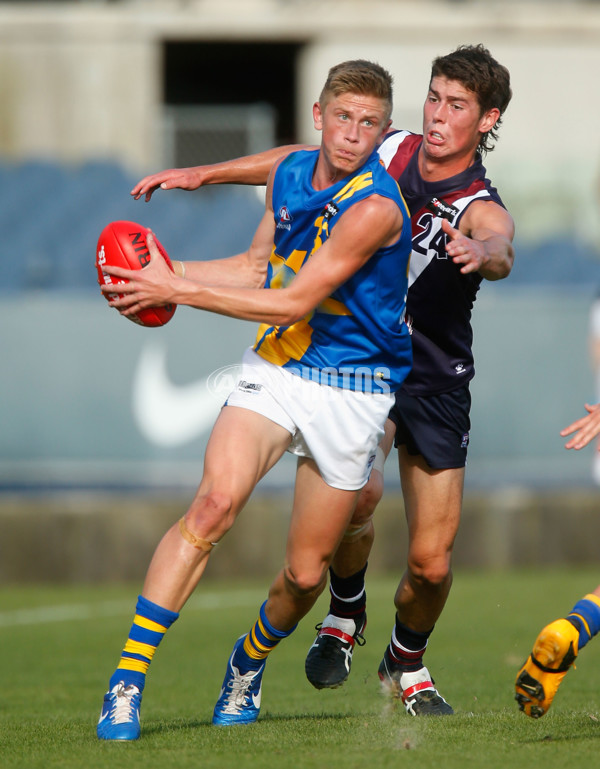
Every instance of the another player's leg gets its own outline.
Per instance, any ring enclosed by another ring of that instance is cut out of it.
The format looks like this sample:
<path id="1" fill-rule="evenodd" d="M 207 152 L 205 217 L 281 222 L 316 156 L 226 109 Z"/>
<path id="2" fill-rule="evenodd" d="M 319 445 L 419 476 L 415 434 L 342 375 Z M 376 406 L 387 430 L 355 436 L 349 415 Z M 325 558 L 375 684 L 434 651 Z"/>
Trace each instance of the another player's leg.
<path id="1" fill-rule="evenodd" d="M 337 489 L 327 485 L 320 476 L 313 461 L 301 458 L 298 469 L 294 504 L 286 554 L 286 565 L 272 584 L 267 601 L 261 607 L 258 620 L 248 634 L 238 639 L 228 662 L 220 696 L 214 708 L 213 724 L 222 725 L 248 724 L 257 720 L 260 710 L 262 677 L 268 656 L 281 640 L 291 634 L 302 617 L 308 613 L 323 590 L 330 561 L 351 516 L 356 502 L 357 492 Z M 320 514 L 325 508 L 328 512 L 327 517 Z"/>
<path id="2" fill-rule="evenodd" d="M 415 716 L 452 714 L 453 710 L 439 693 L 423 660 L 429 637 L 445 605 L 452 584 L 451 553 L 460 518 L 464 472 L 464 468 L 432 470 L 420 455 L 410 456 L 405 446 L 399 446 L 400 471 L 409 533 L 409 550 L 407 568 L 396 593 L 395 602 L 397 609 L 393 633 L 379 668 L 379 676 L 385 689 L 392 695 L 401 699 L 408 713 Z"/>
<path id="3" fill-rule="evenodd" d="M 542 629 L 535 642 L 531 653 L 517 675 L 515 686 L 515 697 L 521 711 L 533 718 L 539 718 L 547 712 L 564 677 L 574 662 L 579 652 L 600 630 L 600 585 L 595 591 L 578 601 L 566 618 L 556 620 Z"/>
<path id="4" fill-rule="evenodd" d="M 218 542 L 230 527 L 259 479 L 277 460 L 289 445 L 290 435 L 289 431 L 260 415 L 248 410 L 228 407 L 223 409 L 215 425 L 206 451 L 204 476 L 187 514 L 165 534 L 153 556 L 137 606 L 134 620 L 117 668 L 110 680 L 97 727 L 98 738 L 109 740 L 134 740 L 140 736 L 139 712 L 148 668 L 159 644 L 203 574 L 213 543 Z M 248 435 L 256 437 L 250 450 L 240 453 L 239 445 L 248 445 Z"/>
<path id="5" fill-rule="evenodd" d="M 365 577 L 368 559 L 374 538 L 373 515 L 383 493 L 383 474 L 384 464 L 393 444 L 395 424 L 387 419 L 384 435 L 378 448 L 377 457 L 368 482 L 362 490 L 351 522 L 338 548 L 329 571 L 330 581 L 330 602 L 328 614 L 316 628 L 318 632 L 305 660 L 305 673 L 310 683 L 317 689 L 340 687 L 349 676 L 355 645 L 365 644 L 363 633 L 367 623 Z"/>

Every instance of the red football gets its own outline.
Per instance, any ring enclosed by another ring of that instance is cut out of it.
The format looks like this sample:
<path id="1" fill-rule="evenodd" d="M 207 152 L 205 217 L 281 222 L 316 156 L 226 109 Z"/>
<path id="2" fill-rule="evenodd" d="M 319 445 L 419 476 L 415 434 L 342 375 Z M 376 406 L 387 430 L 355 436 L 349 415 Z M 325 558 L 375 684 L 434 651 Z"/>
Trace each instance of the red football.
<path id="1" fill-rule="evenodd" d="M 98 240 L 96 252 L 96 266 L 98 274 L 98 281 L 100 285 L 108 285 L 114 283 L 115 289 L 128 281 L 111 277 L 103 272 L 103 265 L 115 266 L 133 270 L 142 269 L 148 264 L 150 257 L 146 239 L 149 229 L 134 222 L 121 220 L 109 223 L 103 230 Z M 134 322 L 147 327 L 155 327 L 165 325 L 173 316 L 177 305 L 171 304 L 163 306 L 151 307 L 142 310 L 133 316 L 125 316 Z M 155 236 L 156 244 L 162 256 L 171 270 L 173 270 L 172 264 L 166 251 Z M 116 289 L 114 294 L 104 294 L 108 301 L 113 296 L 122 296 Z"/>

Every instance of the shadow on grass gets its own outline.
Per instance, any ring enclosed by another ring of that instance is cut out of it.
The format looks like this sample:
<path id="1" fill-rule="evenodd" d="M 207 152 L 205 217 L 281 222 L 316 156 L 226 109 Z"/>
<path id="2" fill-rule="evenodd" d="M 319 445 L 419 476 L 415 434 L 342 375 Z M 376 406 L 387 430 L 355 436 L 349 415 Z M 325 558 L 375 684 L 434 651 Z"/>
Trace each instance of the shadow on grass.
<path id="1" fill-rule="evenodd" d="M 235 728 L 235 724 L 231 727 L 214 726 L 210 719 L 179 719 L 165 723 L 151 723 L 142 726 L 142 736 L 157 735 L 181 731 L 190 731 L 202 728 L 208 728 L 225 732 L 228 728 Z M 339 713 L 335 714 L 327 713 L 313 714 L 303 713 L 290 715 L 278 715 L 266 714 L 260 717 L 256 725 L 267 724 L 273 724 L 289 722 L 337 722 L 355 718 L 356 715 Z M 251 727 L 255 724 L 245 724 L 240 726 Z"/>

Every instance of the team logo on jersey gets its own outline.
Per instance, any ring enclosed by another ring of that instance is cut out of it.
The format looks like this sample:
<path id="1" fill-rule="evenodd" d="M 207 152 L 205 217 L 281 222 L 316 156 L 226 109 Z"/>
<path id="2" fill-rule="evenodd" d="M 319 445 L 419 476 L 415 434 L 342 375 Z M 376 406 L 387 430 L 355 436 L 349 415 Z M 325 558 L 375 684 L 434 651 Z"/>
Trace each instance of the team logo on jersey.
<path id="1" fill-rule="evenodd" d="M 465 368 L 464 364 L 460 363 L 455 366 L 455 370 L 457 374 L 461 374 L 466 372 L 466 368 Z"/>
<path id="2" fill-rule="evenodd" d="M 339 213 L 339 209 L 337 205 L 330 201 L 325 205 L 323 212 L 323 217 L 324 221 L 328 221 L 332 218 Z"/>
<path id="3" fill-rule="evenodd" d="M 280 208 L 278 212 L 279 221 L 277 225 L 277 229 L 282 229 L 291 230 L 291 223 L 293 220 L 293 218 L 289 211 L 288 207 L 284 203 Z"/>
<path id="4" fill-rule="evenodd" d="M 441 200 L 435 197 L 434 197 L 426 204 L 425 208 L 433 213 L 440 218 L 444 218 L 452 222 L 459 211 L 456 207 Z"/>

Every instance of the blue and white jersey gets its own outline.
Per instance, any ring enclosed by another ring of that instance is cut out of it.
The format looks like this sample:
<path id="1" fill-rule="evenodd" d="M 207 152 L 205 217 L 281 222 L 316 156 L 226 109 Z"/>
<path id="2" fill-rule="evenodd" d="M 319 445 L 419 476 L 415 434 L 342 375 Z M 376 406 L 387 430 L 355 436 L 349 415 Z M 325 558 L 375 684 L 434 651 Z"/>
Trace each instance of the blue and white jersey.
<path id="1" fill-rule="evenodd" d="M 375 194 L 392 199 L 401 210 L 404 220 L 401 236 L 396 244 L 379 249 L 353 276 L 305 317 L 290 326 L 260 325 L 254 349 L 264 359 L 287 368 L 301 376 L 334 386 L 375 393 L 396 391 L 409 372 L 412 361 L 412 351 L 409 333 L 404 320 L 411 241 L 410 216 L 397 184 L 385 170 L 375 151 L 359 170 L 324 190 L 315 190 L 311 183 L 319 151 L 312 150 L 293 153 L 283 160 L 276 172 L 273 187 L 273 203 L 276 231 L 265 287 L 275 289 L 287 286 L 305 263 L 328 238 L 339 220 L 353 204 Z"/>

